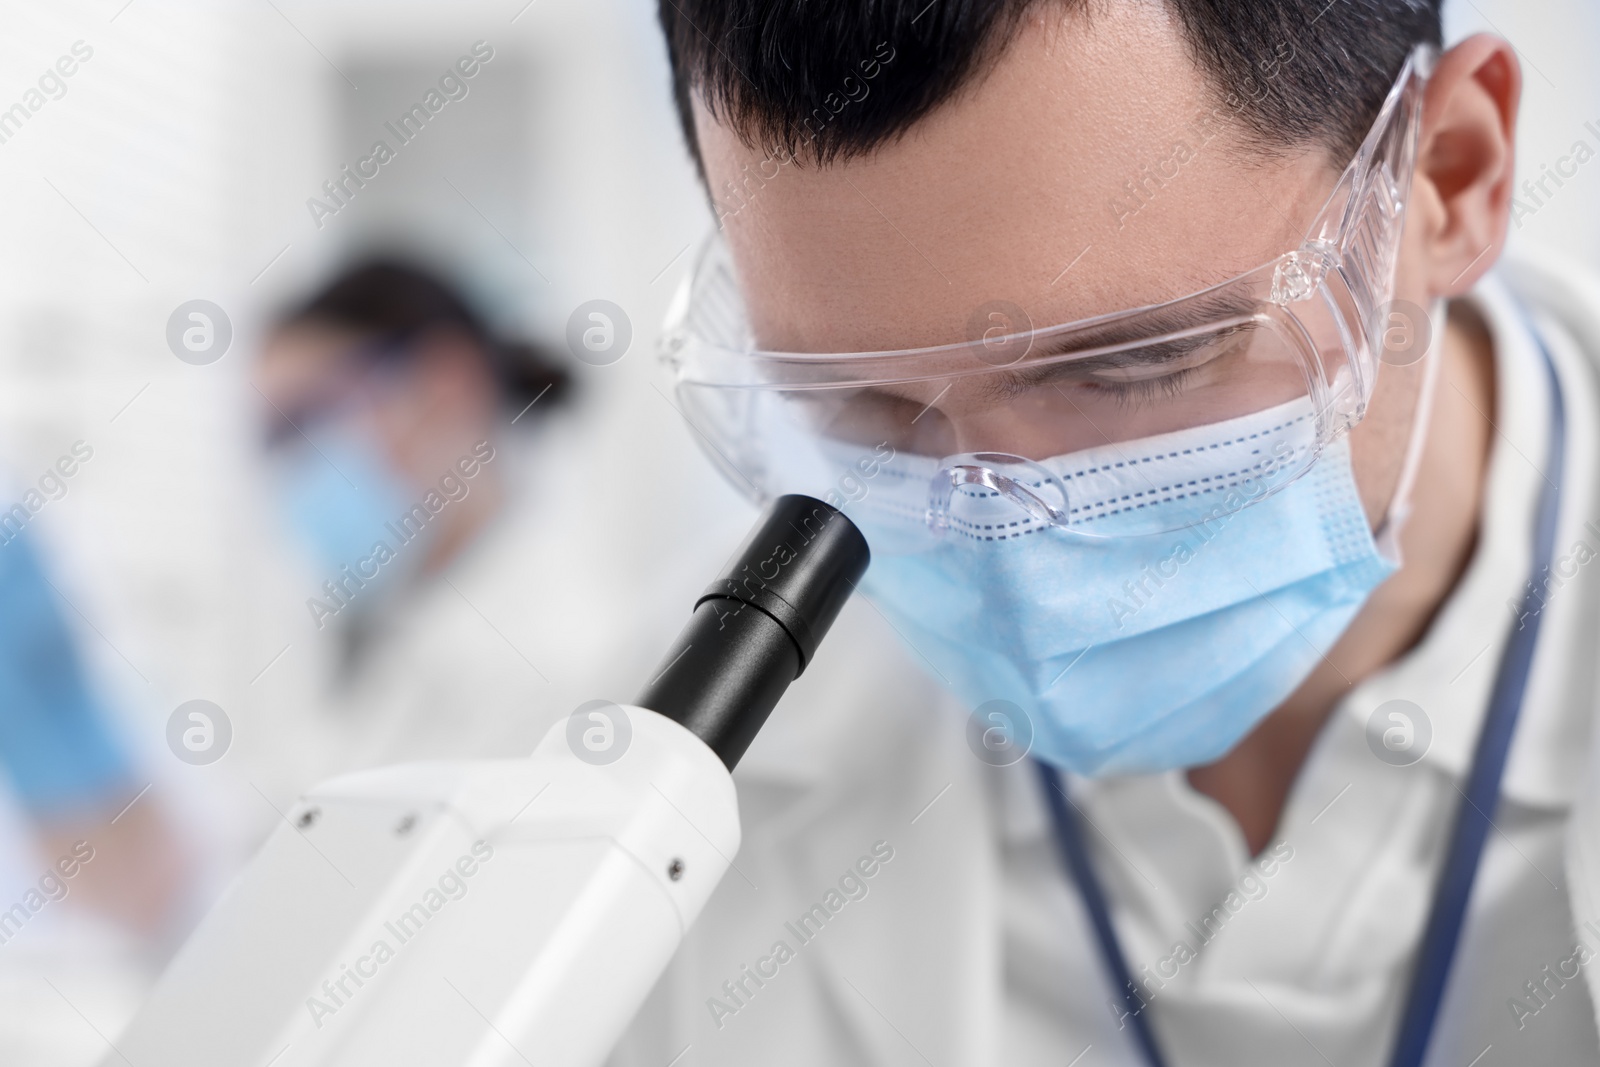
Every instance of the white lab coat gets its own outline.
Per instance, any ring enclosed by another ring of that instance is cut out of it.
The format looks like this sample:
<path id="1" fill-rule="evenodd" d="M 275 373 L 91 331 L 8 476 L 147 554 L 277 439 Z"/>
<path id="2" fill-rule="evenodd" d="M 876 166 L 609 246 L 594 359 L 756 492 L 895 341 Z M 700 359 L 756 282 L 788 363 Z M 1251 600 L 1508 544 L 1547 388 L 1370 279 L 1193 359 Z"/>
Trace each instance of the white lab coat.
<path id="1" fill-rule="evenodd" d="M 965 712 L 929 677 L 869 603 L 853 602 L 737 770 L 745 840 L 736 862 L 612 1059 L 615 1067 L 732 1064 L 1134 1065 L 1142 1062 L 1115 1015 L 1083 907 L 1063 872 L 1031 767 L 991 768 L 976 759 L 964 740 Z M 1495 441 L 1477 556 L 1421 643 L 1403 660 L 1354 689 L 1330 720 L 1289 796 L 1276 844 L 1291 849 L 1215 940 L 1151 1001 L 1155 1029 L 1173 1066 L 1336 1062 L 1343 1067 L 1386 1062 L 1448 827 L 1494 674 L 1530 564 L 1532 516 L 1544 465 L 1549 399 L 1538 359 L 1513 298 L 1493 280 L 1473 295 L 1496 333 L 1498 386 Z M 1600 1063 L 1590 967 L 1576 963 L 1579 935 L 1600 960 L 1600 788 L 1591 741 L 1600 632 L 1600 567 L 1577 565 L 1549 600 L 1530 685 L 1430 1063 Z M 1238 888 L 1252 861 L 1232 820 L 1176 773 L 1074 783 L 1094 830 L 1089 843 L 1133 971 L 1164 956 L 1185 926 Z M 1600 552 L 1600 534 L 1586 529 L 1600 496 L 1600 280 L 1544 256 L 1498 272 L 1534 309 L 1561 375 L 1569 428 L 1557 560 L 1583 540 Z M 1435 738 L 1425 759 L 1407 770 L 1380 763 L 1367 748 L 1363 726 L 1374 707 L 1396 697 L 1416 701 L 1431 718 Z M 840 878 L 880 843 L 894 852 L 858 890 Z M 818 934 L 795 923 L 817 903 L 836 909 Z"/>

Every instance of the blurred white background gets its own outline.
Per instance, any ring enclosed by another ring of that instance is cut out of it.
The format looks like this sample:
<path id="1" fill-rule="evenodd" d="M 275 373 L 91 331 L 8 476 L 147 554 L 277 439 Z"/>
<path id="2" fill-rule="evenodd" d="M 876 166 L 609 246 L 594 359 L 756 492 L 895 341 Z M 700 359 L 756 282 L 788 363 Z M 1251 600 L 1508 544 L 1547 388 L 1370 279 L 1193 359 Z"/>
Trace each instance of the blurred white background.
<path id="1" fill-rule="evenodd" d="M 572 585 L 526 610 L 536 616 L 586 586 L 601 603 L 573 622 L 600 649 L 648 632 L 654 646 L 619 650 L 615 681 L 562 683 L 563 664 L 527 642 L 536 629 L 499 616 L 484 641 L 506 641 L 554 683 L 546 706 L 529 708 L 530 737 L 584 696 L 628 700 L 751 514 L 701 459 L 653 365 L 655 329 L 711 218 L 676 130 L 664 54 L 648 0 L 560 0 L 430 3 L 108 1 L 0 5 L 0 108 L 9 107 L 80 40 L 93 54 L 0 149 L 0 468 L 7 504 L 80 439 L 94 456 L 31 524 L 100 693 L 204 860 L 214 887 L 302 788 L 316 737 L 298 722 L 316 698 L 331 650 L 304 607 L 322 576 L 297 556 L 267 496 L 258 450 L 261 400 L 247 381 L 250 359 L 270 315 L 320 281 L 353 251 L 376 243 L 422 250 L 455 272 L 502 327 L 562 349 L 567 316 L 584 300 L 607 298 L 627 311 L 635 339 L 619 363 L 595 368 L 567 359 L 578 389 L 530 486 L 554 521 L 586 531 L 570 563 Z M 0 1001 L 10 1034 L 0 1034 L 0 1062 L 94 1062 L 123 1021 L 148 960 L 92 951 L 75 967 L 56 949 L 75 937 L 58 918 L 50 941 L 36 928 L 0 948 Z M 339 215 L 316 225 L 306 201 L 385 133 L 383 129 L 480 40 L 494 50 L 464 99 L 451 102 Z M 228 756 L 212 766 L 188 767 L 166 751 L 165 722 L 177 704 L 210 699 L 227 711 L 236 733 Z M 199 297 L 221 305 L 235 329 L 227 356 L 206 367 L 179 362 L 164 337 L 174 307 Z M 50 860 L 29 854 L 22 828 L 0 803 L 0 901 L 14 902 Z M 26 940 L 50 945 L 49 984 Z"/>
<path id="2" fill-rule="evenodd" d="M 607 689 L 532 646 L 515 650 L 554 678 L 544 706 L 528 709 L 534 726 L 571 709 L 573 692 L 626 700 L 643 680 L 637 658 L 664 644 L 751 514 L 702 459 L 654 363 L 653 341 L 667 304 L 711 218 L 679 136 L 650 0 L 454 0 L 450 3 L 275 0 L 176 3 L 165 0 L 42 0 L 0 6 L 0 110 L 13 104 L 77 41 L 92 49 L 58 99 L 50 99 L 0 145 L 0 455 L 7 500 L 81 439 L 95 454 L 32 525 L 101 694 L 218 884 L 302 785 L 316 733 L 303 722 L 331 653 L 304 608 L 318 578 L 294 552 L 267 500 L 257 446 L 261 403 L 246 374 L 265 321 L 361 246 L 406 243 L 456 271 L 501 325 L 560 347 L 571 310 L 593 297 L 615 301 L 631 318 L 635 339 L 622 361 L 603 368 L 568 361 L 580 391 L 573 409 L 552 421 L 548 459 L 529 469 L 529 485 L 553 520 L 583 531 L 563 585 L 528 615 L 571 603 L 587 587 L 594 602 L 572 623 L 595 648 L 618 647 L 617 676 Z M 1518 154 L 1533 177 L 1582 139 L 1600 149 L 1600 9 L 1589 0 L 1449 0 L 1451 36 L 1486 28 L 1509 36 L 1523 57 L 1526 89 Z M 133 1006 L 151 960 L 95 949 L 77 966 L 62 952 L 44 973 L 21 939 L 0 947 L 0 1012 L 36 1037 L 0 1034 L 0 1062 L 94 1063 Z M 318 227 L 306 203 L 478 40 L 495 50 L 482 74 L 340 212 Z M 1595 263 L 1600 256 L 1600 162 L 1586 166 L 1514 232 L 1515 243 L 1542 241 Z M 217 702 L 234 721 L 234 746 L 220 763 L 194 768 L 171 757 L 163 733 L 173 708 L 195 697 Z M 221 305 L 235 329 L 228 355 L 207 367 L 179 362 L 164 339 L 173 308 L 198 297 Z M 0 802 L 0 908 L 17 898 L 43 863 Z M 500 616 L 498 640 L 524 644 L 538 629 Z"/>

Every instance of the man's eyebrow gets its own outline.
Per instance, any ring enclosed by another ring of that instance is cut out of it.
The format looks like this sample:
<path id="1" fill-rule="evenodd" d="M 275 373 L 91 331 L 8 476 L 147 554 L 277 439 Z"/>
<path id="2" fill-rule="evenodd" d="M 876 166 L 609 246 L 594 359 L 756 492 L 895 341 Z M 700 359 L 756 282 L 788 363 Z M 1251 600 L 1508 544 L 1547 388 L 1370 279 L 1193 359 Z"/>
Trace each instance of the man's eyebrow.
<path id="1" fill-rule="evenodd" d="M 1243 296 L 1220 296 L 1175 307 L 1157 309 L 1153 315 L 1127 317 L 1140 323 L 1136 330 L 1131 323 L 1108 324 L 1105 330 L 1090 328 L 1087 336 L 1080 331 L 1037 345 L 1024 359 L 989 378 L 986 385 L 994 395 L 1003 396 L 1075 375 L 1121 367 L 1156 365 L 1180 358 L 1225 336 L 1255 328 L 1251 318 L 1261 301 Z M 1085 355 L 1076 359 L 1056 361 L 1057 356 L 1075 352 L 1089 353 L 1144 338 L 1153 339 L 1137 347 Z M 1202 331 L 1184 335 L 1187 330 Z"/>
<path id="2" fill-rule="evenodd" d="M 1099 326 L 1090 325 L 1063 335 L 1038 338 L 1020 365 L 1051 359 L 1065 353 L 1105 348 L 1152 338 L 1151 348 L 1158 351 L 1169 347 L 1173 355 L 1182 354 L 1194 346 L 1171 336 L 1217 324 L 1239 325 L 1238 320 L 1252 317 L 1262 304 L 1259 298 L 1242 293 L 1220 294 L 1186 300 L 1173 306 L 1161 306 L 1127 315 Z M 1152 362 L 1153 352 L 1136 362 Z"/>

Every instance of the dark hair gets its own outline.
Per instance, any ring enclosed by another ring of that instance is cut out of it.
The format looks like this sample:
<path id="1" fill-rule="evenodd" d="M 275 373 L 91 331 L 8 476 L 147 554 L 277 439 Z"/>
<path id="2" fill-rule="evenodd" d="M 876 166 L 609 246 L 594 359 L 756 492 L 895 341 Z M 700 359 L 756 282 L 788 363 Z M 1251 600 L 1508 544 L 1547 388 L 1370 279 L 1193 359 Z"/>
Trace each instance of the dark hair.
<path id="1" fill-rule="evenodd" d="M 701 162 L 692 117 L 691 94 L 696 91 L 717 120 L 730 126 L 751 146 L 822 164 L 860 156 L 897 137 L 979 75 L 1016 33 L 1028 13 L 1047 5 L 1083 9 L 1096 0 L 659 0 L 659 17 L 666 36 L 679 115 L 697 164 Z M 1228 102 L 1251 142 L 1267 150 L 1320 141 L 1336 158 L 1353 155 L 1410 51 L 1419 43 L 1441 44 L 1440 0 L 1164 0 L 1182 27 L 1187 45 L 1221 102 Z"/>
<path id="2" fill-rule="evenodd" d="M 563 399 L 569 388 L 569 374 L 534 345 L 500 339 L 455 287 L 430 271 L 397 259 L 371 259 L 346 269 L 323 288 L 279 318 L 279 327 L 314 322 L 398 340 L 413 338 L 436 328 L 461 331 L 480 348 L 506 403 L 519 409 L 542 395 L 545 403 Z"/>

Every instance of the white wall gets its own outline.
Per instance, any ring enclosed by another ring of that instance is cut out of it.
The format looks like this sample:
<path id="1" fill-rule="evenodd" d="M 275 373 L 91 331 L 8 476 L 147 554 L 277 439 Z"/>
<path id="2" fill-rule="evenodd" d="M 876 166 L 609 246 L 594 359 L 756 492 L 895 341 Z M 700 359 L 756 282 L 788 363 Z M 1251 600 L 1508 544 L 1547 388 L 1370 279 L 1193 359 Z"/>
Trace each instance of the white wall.
<path id="1" fill-rule="evenodd" d="M 304 203 L 343 161 L 339 127 L 351 89 L 336 68 L 396 62 L 443 68 L 480 38 L 527 69 L 527 128 L 502 131 L 527 142 L 531 179 L 523 193 L 517 255 L 506 255 L 496 233 L 462 233 L 460 247 L 483 251 L 475 282 L 508 317 L 559 345 L 570 310 L 594 296 L 618 302 L 632 318 L 636 341 L 622 361 L 607 368 L 579 366 L 586 467 L 549 473 L 552 481 L 607 478 L 618 487 L 603 513 L 572 517 L 608 530 L 653 527 L 654 553 L 613 553 L 595 569 L 597 588 L 623 601 L 627 587 L 670 587 L 684 611 L 748 519 L 702 459 L 673 409 L 659 392 L 651 342 L 672 290 L 710 220 L 681 147 L 667 98 L 665 62 L 647 0 L 551 0 L 459 3 L 56 0 L 0 6 L 0 109 L 8 106 L 79 39 L 94 49 L 59 100 L 48 101 L 0 151 L 0 471 L 25 484 L 81 438 L 95 456 L 34 522 L 97 683 L 180 818 L 211 845 L 217 872 L 270 824 L 298 787 L 294 748 L 304 738 L 273 727 L 310 701 L 328 652 L 306 625 L 307 574 L 289 550 L 266 496 L 255 453 L 259 399 L 245 378 L 253 343 L 271 310 L 330 270 L 350 238 L 336 219 L 316 229 Z M 199 697 L 217 701 L 242 727 L 227 758 L 209 768 L 179 764 L 164 748 L 165 719 L 180 702 Z M 0 990 L 13 1021 L 33 1021 L 62 1062 L 90 1062 L 104 1047 L 48 988 L 13 986 L 0 958 Z M 234 346 L 220 362 L 199 368 L 178 361 L 164 343 L 167 315 L 193 297 L 218 302 L 234 321 Z M 131 1001 L 87 975 L 70 989 L 100 1028 L 112 1033 Z M 0 810 L 0 899 L 39 875 Z"/>
<path id="2" fill-rule="evenodd" d="M 1510 237 L 1513 247 L 1548 245 L 1600 267 L 1600 66 L 1594 59 L 1600 40 L 1600 5 L 1584 0 L 1446 0 L 1447 40 L 1454 41 L 1476 32 L 1494 33 L 1513 42 L 1521 62 L 1524 88 L 1517 141 L 1518 200 L 1532 210 L 1528 215 L 1517 210 Z M 1559 186 L 1548 178 L 1545 187 L 1552 195 L 1522 191 L 1523 180 L 1537 180 L 1548 166 L 1578 173 Z M 1582 166 L 1563 161 L 1581 140 L 1595 156 Z"/>

